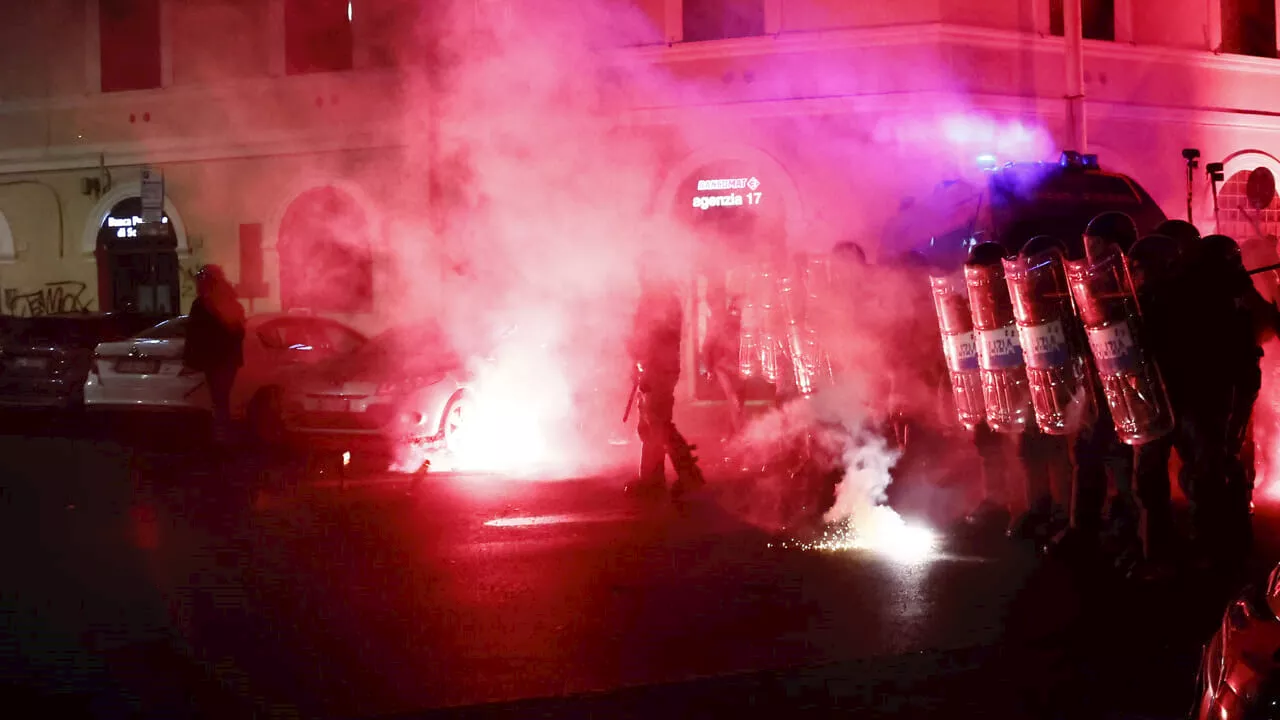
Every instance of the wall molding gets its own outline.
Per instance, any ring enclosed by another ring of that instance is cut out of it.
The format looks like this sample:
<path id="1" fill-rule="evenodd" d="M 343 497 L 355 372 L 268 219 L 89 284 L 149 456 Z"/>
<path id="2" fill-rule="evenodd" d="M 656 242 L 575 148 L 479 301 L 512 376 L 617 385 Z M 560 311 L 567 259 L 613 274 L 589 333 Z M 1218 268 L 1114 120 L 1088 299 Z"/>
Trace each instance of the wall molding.
<path id="1" fill-rule="evenodd" d="M 91 169 L 103 162 L 110 167 L 211 161 L 215 160 L 403 147 L 405 142 L 400 122 L 362 123 L 356 132 L 333 126 L 301 131 L 253 132 L 251 137 L 197 137 L 63 145 L 0 151 L 0 174 Z M 1062 55 L 1064 39 L 1029 33 L 937 23 L 876 28 L 857 28 L 639 47 L 609 52 L 617 62 L 666 64 L 860 48 L 903 46 L 980 48 L 1043 55 L 1047 61 Z M 144 102 L 171 104 L 234 102 L 254 94 L 307 97 L 312 93 L 376 87 L 393 91 L 400 76 L 384 69 L 280 78 L 267 77 L 106 95 L 99 93 L 0 103 L 0 116 L 71 111 L 84 114 L 126 112 Z M 684 112 L 716 107 L 751 117 L 776 117 L 924 109 L 924 102 L 955 101 L 959 106 L 1053 117 L 1062 115 L 1061 98 L 990 94 L 965 97 L 932 91 L 907 91 L 873 95 L 809 97 L 632 109 L 619 119 L 625 123 L 667 122 Z M 1216 54 L 1212 52 L 1085 40 L 1086 62 L 1100 60 L 1261 75 L 1280 79 L 1280 60 Z M 1271 130 L 1280 130 L 1280 113 L 1236 108 L 1177 107 L 1088 100 L 1093 117 L 1204 124 L 1214 126 Z M 395 94 L 372 92 L 394 107 Z M 96 10 L 97 0 L 85 0 L 88 7 Z"/>

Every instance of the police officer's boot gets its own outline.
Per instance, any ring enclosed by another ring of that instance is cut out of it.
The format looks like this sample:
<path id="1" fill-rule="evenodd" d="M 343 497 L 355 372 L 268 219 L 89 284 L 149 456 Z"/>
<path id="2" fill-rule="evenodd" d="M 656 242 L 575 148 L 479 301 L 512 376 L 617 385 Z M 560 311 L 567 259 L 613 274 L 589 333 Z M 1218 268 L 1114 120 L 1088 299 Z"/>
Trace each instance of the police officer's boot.
<path id="1" fill-rule="evenodd" d="M 689 492 L 696 490 L 706 483 L 696 457 L 693 453 L 696 447 L 688 444 L 680 434 L 673 431 L 670 452 L 672 463 L 676 472 L 677 478 L 671 489 L 672 499 L 679 499 Z"/>
<path id="2" fill-rule="evenodd" d="M 1012 539 L 1033 541 L 1040 545 L 1051 539 L 1056 530 L 1053 526 L 1054 516 L 1054 505 L 1051 497 L 1043 497 L 1036 500 L 1028 510 L 1012 520 L 1008 528 L 1007 535 Z"/>
<path id="3" fill-rule="evenodd" d="M 626 485 L 624 490 L 627 495 L 639 499 L 652 499 L 665 494 L 665 449 L 662 444 L 647 438 L 642 445 L 640 469 L 636 479 Z"/>

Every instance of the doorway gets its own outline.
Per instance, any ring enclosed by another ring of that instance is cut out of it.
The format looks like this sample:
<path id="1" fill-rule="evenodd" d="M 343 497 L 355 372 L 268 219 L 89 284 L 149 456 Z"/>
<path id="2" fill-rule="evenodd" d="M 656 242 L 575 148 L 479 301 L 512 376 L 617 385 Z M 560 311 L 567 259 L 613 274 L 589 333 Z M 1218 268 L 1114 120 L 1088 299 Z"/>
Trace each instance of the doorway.
<path id="1" fill-rule="evenodd" d="M 96 251 L 99 276 L 99 306 L 102 311 L 129 311 L 162 316 L 177 315 L 180 311 L 180 268 L 177 256 L 177 235 L 167 214 L 158 225 L 143 225 L 141 215 L 141 199 L 133 196 L 115 204 L 105 218 L 99 230 Z"/>
<path id="2" fill-rule="evenodd" d="M 785 210 L 781 193 L 771 192 L 773 184 L 760 170 L 740 161 L 704 165 L 683 182 L 677 199 L 677 216 L 684 218 L 696 237 L 698 252 L 690 289 L 691 327 L 687 337 L 692 346 L 693 367 L 684 369 L 695 376 L 694 397 L 699 401 L 721 401 L 725 399 L 723 390 L 706 365 L 705 352 L 708 341 L 716 336 L 716 326 L 726 315 L 726 305 L 733 302 L 739 312 L 743 310 L 754 270 L 763 265 L 776 263 L 786 255 Z M 744 400 L 773 400 L 777 383 L 767 378 L 754 366 L 743 382 Z M 731 351 L 740 347 L 738 338 L 727 338 Z"/>

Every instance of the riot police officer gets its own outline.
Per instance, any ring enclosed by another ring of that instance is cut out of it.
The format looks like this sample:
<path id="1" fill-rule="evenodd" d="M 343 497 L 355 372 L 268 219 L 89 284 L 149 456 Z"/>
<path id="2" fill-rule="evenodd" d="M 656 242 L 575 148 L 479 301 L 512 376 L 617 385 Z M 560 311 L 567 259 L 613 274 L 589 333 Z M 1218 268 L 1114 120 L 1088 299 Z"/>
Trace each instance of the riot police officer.
<path id="1" fill-rule="evenodd" d="M 1094 423 L 1079 430 L 1072 443 L 1073 477 L 1069 528 L 1056 539 L 1053 546 L 1055 552 L 1068 554 L 1093 553 L 1100 550 L 1105 528 L 1103 512 L 1106 505 L 1109 475 L 1117 493 L 1111 505 L 1111 522 L 1120 549 L 1136 535 L 1136 502 L 1133 497 L 1133 455 L 1131 449 L 1121 442 L 1116 432 L 1114 422 L 1099 385 L 1092 388 L 1097 397 L 1098 416 Z M 1067 259 L 1074 261 L 1101 257 L 1111 245 L 1124 253 L 1137 241 L 1137 231 L 1132 219 L 1123 213 L 1107 212 L 1093 218 L 1080 238 L 1071 238 L 1065 243 Z"/>
<path id="2" fill-rule="evenodd" d="M 1056 468 L 1065 475 L 1067 462 L 1062 439 L 1046 435 L 1032 423 L 1022 430 L 1015 441 L 1019 464 L 1023 473 L 1026 508 L 1006 526 L 1006 533 L 1013 538 L 1044 540 L 1048 539 L 1054 516 L 1054 504 L 1052 494 L 1052 478 Z M 980 426 L 975 436 L 975 444 L 982 460 L 988 496 L 1004 491 L 1006 504 L 1010 499 L 1007 494 L 1014 469 L 1007 466 L 1005 443 L 999 436 Z M 1003 246 L 994 242 L 980 243 L 972 249 L 966 263 L 970 267 L 1000 265 L 1006 252 Z M 986 506 L 987 518 L 976 518 L 990 522 L 1000 515 L 998 507 Z M 1004 506 L 1012 515 L 1010 504 Z M 1025 411 L 1030 412 L 1029 404 Z"/>
<path id="3" fill-rule="evenodd" d="M 651 497 L 665 490 L 665 462 L 669 455 L 678 478 L 670 491 L 677 497 L 702 485 L 703 479 L 691 447 L 673 423 L 674 395 L 679 378 L 681 360 L 680 349 L 683 327 L 682 299 L 678 284 L 658 274 L 652 259 L 641 265 L 641 292 L 628 349 L 633 360 L 639 399 L 638 433 L 643 444 L 638 478 L 626 488 L 628 494 Z"/>
<path id="4" fill-rule="evenodd" d="M 1156 234 L 1142 238 L 1130 251 L 1131 271 L 1143 315 L 1145 336 L 1141 340 L 1154 357 L 1175 410 L 1175 427 L 1172 433 L 1139 446 L 1135 450 L 1137 496 L 1141 507 L 1141 535 L 1144 563 L 1133 571 L 1139 579 L 1153 579 L 1166 576 L 1172 571 L 1173 549 L 1176 538 L 1171 507 L 1171 485 L 1168 468 L 1171 452 L 1176 449 L 1180 458 L 1192 458 L 1193 445 L 1187 430 L 1189 426 L 1179 415 L 1179 408 L 1185 408 L 1190 385 L 1194 383 L 1194 368 L 1189 366 L 1185 345 L 1189 337 L 1181 331 L 1180 323 L 1185 319 L 1187 298 L 1185 249 L 1195 246 L 1164 235 Z"/>
<path id="5" fill-rule="evenodd" d="M 1234 559 L 1248 551 L 1251 540 L 1249 507 L 1252 490 L 1252 472 L 1240 459 L 1254 404 L 1261 388 L 1261 339 L 1275 327 L 1276 309 L 1258 293 L 1243 264 L 1240 249 L 1234 241 L 1224 235 L 1211 235 L 1203 239 L 1198 257 L 1205 309 L 1213 308 L 1206 320 L 1211 322 L 1220 342 L 1211 371 L 1222 371 L 1224 383 L 1212 382 L 1209 387 L 1219 390 L 1226 398 L 1224 408 L 1221 400 L 1204 399 L 1225 416 L 1225 480 L 1215 524 L 1217 550 Z"/>

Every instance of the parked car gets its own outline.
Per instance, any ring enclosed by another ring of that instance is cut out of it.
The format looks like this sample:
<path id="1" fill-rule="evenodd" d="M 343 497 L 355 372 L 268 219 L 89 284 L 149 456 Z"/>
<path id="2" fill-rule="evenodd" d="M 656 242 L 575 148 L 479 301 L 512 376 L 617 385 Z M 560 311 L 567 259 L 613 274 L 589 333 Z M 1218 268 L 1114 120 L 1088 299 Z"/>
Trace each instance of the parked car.
<path id="1" fill-rule="evenodd" d="M 465 362 L 437 325 L 427 324 L 396 328 L 378 335 L 357 352 L 322 363 L 286 388 L 284 407 L 285 429 L 293 438 L 314 447 L 357 452 L 376 457 L 391 458 L 396 469 L 415 473 L 431 454 L 449 450 L 464 420 L 471 382 Z M 408 466 L 404 465 L 407 448 L 422 450 Z"/>
<path id="2" fill-rule="evenodd" d="M 126 338 L 160 320 L 158 316 L 124 313 L 77 313 L 30 318 L 0 317 L 0 408 L 76 409 L 82 405 L 85 380 L 90 371 L 94 348 L 101 343 Z"/>
<path id="3" fill-rule="evenodd" d="M 259 437 L 278 440 L 280 431 L 280 402 L 282 390 L 302 368 L 330 358 L 353 353 L 366 344 L 366 337 L 346 325 L 327 318 L 288 314 L 261 314 L 246 319 L 244 362 L 232 389 L 231 416 L 248 419 Z M 84 384 L 85 404 L 92 408 L 170 410 L 206 413 L 212 410 L 204 375 L 184 370 L 182 359 L 189 318 L 184 315 L 161 323 L 129 339 L 97 345 L 93 367 Z"/>
<path id="4" fill-rule="evenodd" d="M 1195 720 L 1229 720 L 1280 717 L 1280 567 L 1276 567 L 1264 584 L 1250 585 L 1227 608 L 1219 628 L 1203 651 L 1197 680 L 1196 701 L 1191 717 Z"/>

